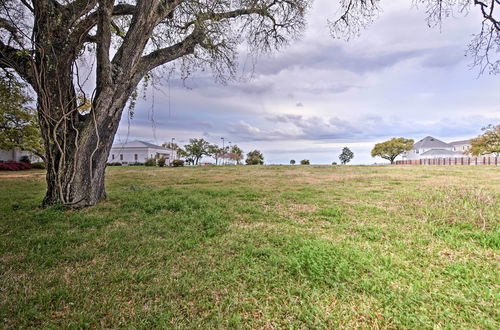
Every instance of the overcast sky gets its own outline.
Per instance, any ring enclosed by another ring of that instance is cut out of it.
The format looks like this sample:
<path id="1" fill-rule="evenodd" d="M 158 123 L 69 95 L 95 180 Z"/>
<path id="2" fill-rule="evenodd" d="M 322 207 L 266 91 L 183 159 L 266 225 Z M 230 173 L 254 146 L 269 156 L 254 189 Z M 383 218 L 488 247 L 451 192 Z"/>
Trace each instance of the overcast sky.
<path id="1" fill-rule="evenodd" d="M 485 74 L 478 78 L 478 68 L 470 68 L 471 59 L 463 55 L 472 34 L 478 32 L 480 19 L 475 11 L 467 16 L 446 19 L 441 28 L 429 28 L 425 21 L 425 12 L 411 7 L 410 1 L 383 1 L 384 11 L 376 22 L 355 39 L 348 42 L 329 38 L 327 20 L 335 17 L 336 0 L 316 0 L 308 16 L 308 26 L 301 40 L 294 42 L 285 49 L 257 61 L 252 79 L 248 79 L 248 74 L 241 73 L 242 79 L 221 86 L 205 73 L 194 73 L 184 84 L 178 79 L 163 79 L 157 90 L 149 89 L 147 99 L 138 101 L 133 118 L 128 125 L 127 116 L 123 116 L 115 142 L 138 139 L 160 144 L 173 138 L 181 145 L 187 143 L 189 138 L 204 138 L 213 143 L 221 143 L 221 137 L 238 145 L 246 152 L 255 149 L 262 150 L 267 164 L 279 163 L 288 164 L 290 160 L 308 159 L 314 164 L 329 164 L 337 160 L 341 150 L 346 145 L 354 152 L 353 164 L 370 164 L 384 160 L 370 157 L 370 151 L 374 144 L 392 137 L 405 137 L 417 140 L 430 135 L 448 142 L 477 136 L 484 125 L 500 122 L 500 77 Z M 240 59 L 242 70 L 248 73 L 251 61 L 244 55 Z"/>

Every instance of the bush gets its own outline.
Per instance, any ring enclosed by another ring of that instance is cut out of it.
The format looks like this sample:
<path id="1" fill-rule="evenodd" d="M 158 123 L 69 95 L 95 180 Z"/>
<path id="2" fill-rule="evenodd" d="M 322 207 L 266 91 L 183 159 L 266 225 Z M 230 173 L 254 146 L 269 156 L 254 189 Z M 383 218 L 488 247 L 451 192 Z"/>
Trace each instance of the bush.
<path id="1" fill-rule="evenodd" d="M 157 165 L 160 167 L 164 167 L 166 163 L 166 161 L 165 157 L 160 157 L 157 162 Z"/>
<path id="2" fill-rule="evenodd" d="M 146 166 L 156 166 L 156 160 L 153 158 L 148 158 L 144 164 Z"/>
<path id="3" fill-rule="evenodd" d="M 301 165 L 310 165 L 310 161 L 306 159 L 302 160 L 300 162 Z"/>
<path id="4" fill-rule="evenodd" d="M 112 163 L 107 163 L 107 166 L 121 166 L 123 165 L 119 162 L 110 162 Z"/>
<path id="5" fill-rule="evenodd" d="M 44 162 L 36 162 L 31 164 L 31 167 L 35 169 L 45 169 L 46 167 Z"/>
<path id="6" fill-rule="evenodd" d="M 28 164 L 31 164 L 31 160 L 30 160 L 29 156 L 25 155 L 20 158 L 20 162 Z"/>
<path id="7" fill-rule="evenodd" d="M 337 165 L 337 162 L 332 162 L 332 165 Z"/>
<path id="8" fill-rule="evenodd" d="M 5 163 L 0 163 L 0 170 L 15 171 L 22 170 L 26 170 L 31 169 L 31 166 L 29 164 L 22 162 L 3 162 Z"/>
<path id="9" fill-rule="evenodd" d="M 184 160 L 176 159 L 177 160 L 173 160 L 172 165 L 174 167 L 180 167 L 184 166 Z"/>

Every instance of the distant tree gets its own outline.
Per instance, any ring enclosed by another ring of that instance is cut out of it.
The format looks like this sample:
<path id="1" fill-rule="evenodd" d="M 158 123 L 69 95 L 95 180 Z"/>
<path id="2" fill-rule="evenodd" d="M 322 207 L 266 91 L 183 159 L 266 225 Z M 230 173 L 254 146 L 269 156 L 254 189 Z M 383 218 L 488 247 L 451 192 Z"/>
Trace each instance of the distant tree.
<path id="1" fill-rule="evenodd" d="M 218 161 L 221 156 L 222 156 L 223 150 L 222 148 L 215 144 L 211 145 L 209 145 L 207 149 L 207 154 L 215 159 L 216 163 L 216 165 L 218 165 Z"/>
<path id="2" fill-rule="evenodd" d="M 164 157 L 160 157 L 157 161 L 157 165 L 160 167 L 164 167 L 166 164 L 166 158 Z"/>
<path id="3" fill-rule="evenodd" d="M 471 146 L 468 152 L 475 156 L 487 154 L 494 154 L 497 158 L 500 154 L 500 124 L 496 125 L 491 125 L 491 124 L 482 129 L 484 133 L 475 138 L 471 140 Z"/>
<path id="4" fill-rule="evenodd" d="M 332 165 L 337 165 L 337 162 L 332 162 Z"/>
<path id="5" fill-rule="evenodd" d="M 233 145 L 230 151 L 232 155 L 232 159 L 235 160 L 238 166 L 243 158 L 243 150 L 236 145 Z"/>
<path id="6" fill-rule="evenodd" d="M 295 165 L 296 163 L 297 162 L 293 159 L 289 161 L 291 162 L 290 163 L 291 165 Z"/>
<path id="7" fill-rule="evenodd" d="M 247 152 L 246 164 L 249 165 L 262 165 L 264 162 L 264 158 L 261 152 L 257 150 L 255 150 L 248 153 Z"/>
<path id="8" fill-rule="evenodd" d="M 28 106 L 28 103 L 32 100 L 26 91 L 26 86 L 15 79 L 7 79 L 3 74 L 0 78 L 0 149 L 8 150 L 15 149 L 19 149 L 31 152 L 43 159 L 45 155 L 42 140 L 35 109 Z"/>
<path id="9" fill-rule="evenodd" d="M 310 165 L 310 161 L 306 159 L 304 159 L 300 161 L 300 164 L 303 165 Z"/>
<path id="10" fill-rule="evenodd" d="M 154 158 L 149 158 L 145 161 L 144 165 L 147 166 L 156 166 L 157 162 L 156 164 L 156 159 Z"/>
<path id="11" fill-rule="evenodd" d="M 393 138 L 387 141 L 381 143 L 377 143 L 374 147 L 371 152 L 372 157 L 380 156 L 381 158 L 389 160 L 392 165 L 396 157 L 404 152 L 409 150 L 413 147 L 414 141 L 413 139 L 406 139 L 401 137 L 399 138 Z"/>
<path id="12" fill-rule="evenodd" d="M 354 156 L 353 152 L 347 147 L 344 147 L 341 154 L 339 156 L 341 163 L 345 165 L 346 164 L 352 160 Z"/>
<path id="13" fill-rule="evenodd" d="M 209 143 L 203 139 L 189 139 L 190 143 L 184 146 L 184 149 L 189 157 L 193 158 L 194 162 L 194 165 L 197 165 L 202 157 L 206 155 L 209 155 L 208 151 L 209 145 Z"/>

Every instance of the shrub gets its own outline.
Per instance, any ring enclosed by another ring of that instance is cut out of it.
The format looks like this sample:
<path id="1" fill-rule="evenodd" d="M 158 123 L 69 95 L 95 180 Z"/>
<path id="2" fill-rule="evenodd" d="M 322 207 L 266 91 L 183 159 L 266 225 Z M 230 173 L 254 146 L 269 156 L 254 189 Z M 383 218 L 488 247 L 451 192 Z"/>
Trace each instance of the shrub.
<path id="1" fill-rule="evenodd" d="M 160 167 L 164 167 L 166 163 L 166 161 L 165 157 L 160 157 L 157 162 L 157 165 Z"/>
<path id="2" fill-rule="evenodd" d="M 300 162 L 301 165 L 310 165 L 310 161 L 306 159 L 302 160 Z"/>
<path id="3" fill-rule="evenodd" d="M 156 160 L 153 158 L 148 158 L 144 164 L 146 166 L 156 166 Z"/>
<path id="4" fill-rule="evenodd" d="M 337 162 L 332 162 L 332 165 L 337 165 Z"/>
<path id="5" fill-rule="evenodd" d="M 16 171 L 21 170 L 26 170 L 31 169 L 31 166 L 29 164 L 21 162 L 3 162 L 5 163 L 0 163 L 0 170 Z"/>
<path id="6" fill-rule="evenodd" d="M 31 164 L 31 160 L 30 160 L 29 156 L 25 155 L 20 158 L 20 162 L 28 164 Z"/>
<path id="7" fill-rule="evenodd" d="M 107 166 L 121 166 L 123 165 L 119 162 L 110 162 L 112 163 L 108 163 Z"/>
<path id="8" fill-rule="evenodd" d="M 184 160 L 176 159 L 177 160 L 173 160 L 172 165 L 174 167 L 180 167 L 184 166 Z"/>
<path id="9" fill-rule="evenodd" d="M 35 169 L 45 169 L 46 167 L 44 162 L 36 162 L 31 164 L 31 167 Z"/>

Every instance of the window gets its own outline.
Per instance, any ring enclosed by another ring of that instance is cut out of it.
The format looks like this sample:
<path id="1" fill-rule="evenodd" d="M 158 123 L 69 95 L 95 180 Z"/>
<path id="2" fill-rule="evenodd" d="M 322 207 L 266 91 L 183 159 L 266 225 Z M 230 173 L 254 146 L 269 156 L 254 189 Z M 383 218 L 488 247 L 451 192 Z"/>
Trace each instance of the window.
<path id="1" fill-rule="evenodd" d="M 120 160 L 123 160 L 123 154 L 120 154 Z"/>
<path id="2" fill-rule="evenodd" d="M 134 160 L 137 161 L 138 159 L 138 155 L 136 154 L 134 154 Z"/>
<path id="3" fill-rule="evenodd" d="M 113 153 L 112 155 L 112 160 L 116 159 L 115 158 L 115 155 Z"/>

